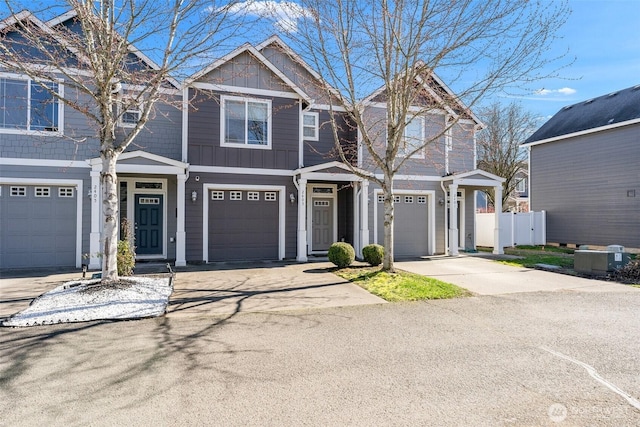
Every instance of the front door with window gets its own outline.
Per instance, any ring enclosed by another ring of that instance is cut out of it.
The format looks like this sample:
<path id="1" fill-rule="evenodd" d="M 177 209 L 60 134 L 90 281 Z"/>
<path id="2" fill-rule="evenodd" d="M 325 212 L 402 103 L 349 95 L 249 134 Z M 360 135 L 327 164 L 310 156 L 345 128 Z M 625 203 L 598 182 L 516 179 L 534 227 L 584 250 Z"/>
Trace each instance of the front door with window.
<path id="1" fill-rule="evenodd" d="M 136 194 L 135 199 L 135 238 L 136 254 L 141 255 L 163 255 L 163 195 L 157 194 L 144 195 L 140 194 Z"/>
<path id="2" fill-rule="evenodd" d="M 312 199 L 312 251 L 327 251 L 333 242 L 333 231 L 334 227 L 333 208 L 333 199 L 325 198 Z"/>

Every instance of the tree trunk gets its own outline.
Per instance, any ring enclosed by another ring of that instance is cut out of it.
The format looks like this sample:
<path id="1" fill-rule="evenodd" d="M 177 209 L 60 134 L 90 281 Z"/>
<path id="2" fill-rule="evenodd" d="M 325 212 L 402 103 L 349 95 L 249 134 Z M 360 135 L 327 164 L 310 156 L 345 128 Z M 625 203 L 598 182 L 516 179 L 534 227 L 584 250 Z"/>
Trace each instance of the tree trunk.
<path id="1" fill-rule="evenodd" d="M 384 200 L 384 253 L 383 264 L 382 271 L 394 272 L 394 235 L 393 231 L 394 219 L 394 197 L 392 189 L 392 178 L 385 176 L 385 184 L 387 188 L 383 188 Z"/>
<path id="2" fill-rule="evenodd" d="M 118 279 L 117 262 L 118 219 L 118 193 L 116 169 L 116 165 L 118 154 L 113 150 L 106 149 L 101 152 L 102 167 L 101 180 L 103 195 L 103 239 L 102 262 L 102 281 L 114 281 Z"/>

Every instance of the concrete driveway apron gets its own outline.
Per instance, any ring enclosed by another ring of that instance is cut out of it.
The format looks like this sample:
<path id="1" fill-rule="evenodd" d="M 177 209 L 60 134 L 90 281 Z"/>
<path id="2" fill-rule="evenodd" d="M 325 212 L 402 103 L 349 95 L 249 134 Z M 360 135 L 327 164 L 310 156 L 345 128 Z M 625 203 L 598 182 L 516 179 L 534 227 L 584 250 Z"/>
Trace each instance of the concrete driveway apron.
<path id="1" fill-rule="evenodd" d="M 463 287 L 479 295 L 495 295 L 524 292 L 574 290 L 598 292 L 636 292 L 640 289 L 612 282 L 577 277 L 534 269 L 514 267 L 498 263 L 493 260 L 476 256 L 461 255 L 457 257 L 438 256 L 420 260 L 399 262 L 394 263 L 397 268 L 407 271 L 431 277 Z"/>
<path id="2" fill-rule="evenodd" d="M 349 283 L 328 271 L 333 265 L 329 263 L 291 263 L 267 263 L 258 265 L 242 264 L 216 266 L 203 271 L 178 272 L 167 311 L 167 317 L 178 317 L 220 315 L 229 315 L 240 312 L 256 312 L 294 310 L 385 303 L 382 299 L 373 295 L 356 285 Z"/>

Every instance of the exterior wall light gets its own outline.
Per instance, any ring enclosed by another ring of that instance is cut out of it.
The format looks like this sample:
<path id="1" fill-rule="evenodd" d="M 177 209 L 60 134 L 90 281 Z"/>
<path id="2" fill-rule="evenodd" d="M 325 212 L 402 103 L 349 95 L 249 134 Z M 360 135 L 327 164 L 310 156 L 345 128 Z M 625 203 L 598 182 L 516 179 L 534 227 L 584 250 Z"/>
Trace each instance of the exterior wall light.
<path id="1" fill-rule="evenodd" d="M 292 193 L 290 193 L 289 198 L 291 204 L 292 202 L 292 204 L 296 202 L 296 198 L 294 194 Z"/>
<path id="2" fill-rule="evenodd" d="M 198 197 L 197 191 L 193 190 L 191 194 L 191 199 L 193 203 L 194 201 L 194 204 L 197 200 L 197 195 Z"/>

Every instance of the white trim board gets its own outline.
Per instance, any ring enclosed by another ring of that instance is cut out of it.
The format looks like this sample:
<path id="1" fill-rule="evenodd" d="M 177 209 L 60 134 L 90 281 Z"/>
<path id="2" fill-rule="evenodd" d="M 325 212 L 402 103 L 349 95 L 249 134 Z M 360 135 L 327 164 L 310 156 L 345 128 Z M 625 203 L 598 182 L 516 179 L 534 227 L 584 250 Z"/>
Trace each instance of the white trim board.
<path id="1" fill-rule="evenodd" d="M 313 251 L 313 200 L 322 198 L 327 199 L 332 199 L 332 205 L 333 224 L 332 237 L 334 242 L 338 242 L 338 191 L 337 184 L 313 183 L 308 183 L 306 190 L 306 200 L 307 204 L 306 208 L 307 216 L 307 240 L 308 254 L 317 254 L 326 253 L 326 251 Z M 322 188 L 332 188 L 332 193 L 323 193 L 313 194 L 313 187 Z"/>
<path id="2" fill-rule="evenodd" d="M 609 125 L 602 126 L 581 131 L 562 135 L 542 140 L 536 141 L 529 143 L 524 143 L 520 145 L 523 147 L 530 147 L 551 142 L 559 141 L 567 139 L 586 135 L 600 132 L 636 124 L 640 123 L 640 118 L 636 119 L 630 120 L 624 122 L 616 123 Z"/>
<path id="3" fill-rule="evenodd" d="M 80 268 L 82 263 L 82 234 L 83 218 L 82 214 L 84 197 L 83 184 L 83 180 L 65 179 L 28 178 L 8 178 L 0 177 L 0 184 L 8 184 L 29 185 L 31 186 L 36 185 L 61 186 L 76 187 L 76 219 L 77 223 L 76 228 L 76 268 Z"/>
<path id="4" fill-rule="evenodd" d="M 279 193 L 279 251 L 279 259 L 282 260 L 285 258 L 285 253 L 286 201 L 286 186 L 263 185 L 227 184 L 203 183 L 201 198 L 203 202 L 203 220 L 202 224 L 203 254 L 203 261 L 209 263 L 208 242 L 209 218 L 209 206 L 210 202 L 209 193 L 212 190 L 228 190 L 249 191 L 253 190 L 260 191 L 275 191 Z"/>

